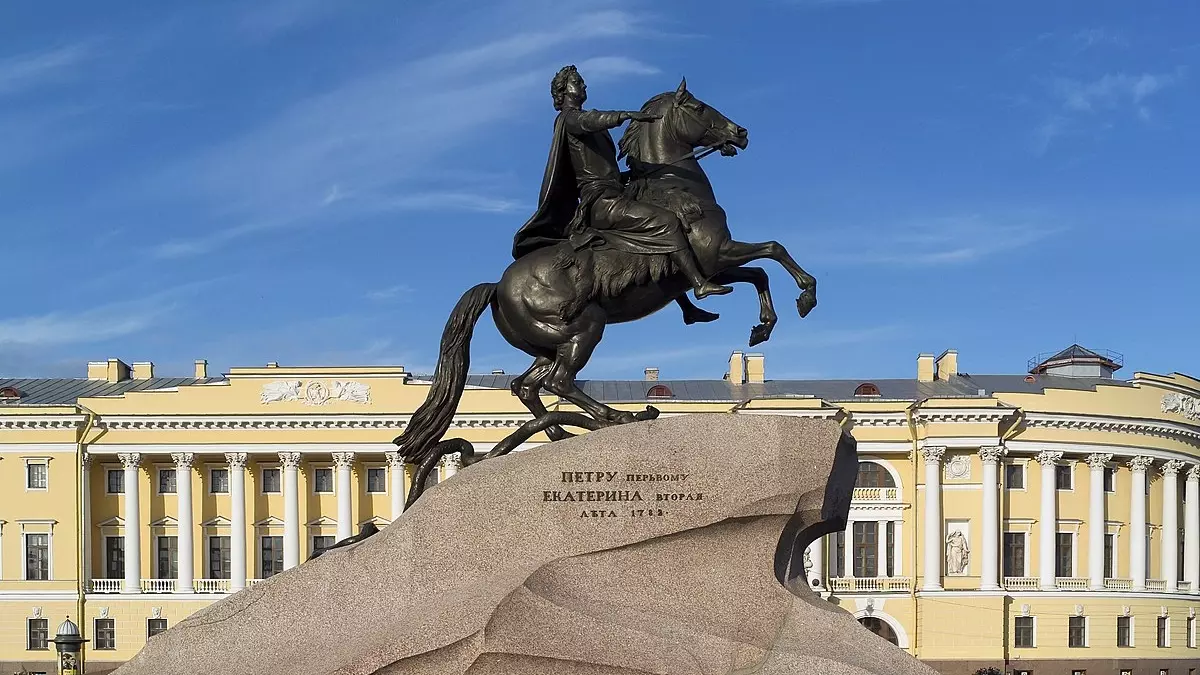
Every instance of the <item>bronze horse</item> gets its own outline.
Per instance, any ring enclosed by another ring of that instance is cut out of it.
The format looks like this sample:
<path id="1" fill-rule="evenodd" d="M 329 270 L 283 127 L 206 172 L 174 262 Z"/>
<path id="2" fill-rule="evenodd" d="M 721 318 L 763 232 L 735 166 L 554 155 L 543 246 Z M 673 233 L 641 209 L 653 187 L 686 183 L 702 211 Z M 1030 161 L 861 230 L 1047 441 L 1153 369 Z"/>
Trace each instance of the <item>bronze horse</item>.
<path id="1" fill-rule="evenodd" d="M 480 460 L 462 439 L 440 440 L 449 428 L 465 387 L 470 360 L 469 349 L 475 323 L 489 306 L 496 326 L 508 343 L 534 357 L 534 363 L 511 383 L 512 390 L 535 417 L 482 458 L 504 455 L 533 434 L 544 430 L 554 440 L 571 436 L 562 425 L 591 429 L 656 417 L 659 412 L 651 407 L 639 413 L 618 410 L 594 400 L 579 388 L 575 379 L 601 340 L 606 324 L 639 320 L 676 301 L 684 309 L 687 322 L 717 318 L 693 307 L 685 295 L 691 284 L 675 270 L 666 256 L 632 254 L 606 248 L 574 249 L 565 242 L 531 251 L 510 264 L 498 283 L 482 283 L 465 292 L 451 313 L 442 335 L 439 357 L 428 396 L 395 441 L 406 461 L 417 466 L 407 503 L 411 506 L 424 490 L 427 478 L 443 455 L 460 451 L 465 465 Z M 657 122 L 630 122 L 618 146 L 629 167 L 627 188 L 638 199 L 648 200 L 675 211 L 688 230 L 688 237 L 703 273 L 717 283 L 747 282 L 756 286 L 760 301 L 760 323 L 751 330 L 750 345 L 767 340 L 777 320 L 764 269 L 742 265 L 765 257 L 777 261 L 793 276 L 801 291 L 796 304 L 802 318 L 816 305 L 816 282 L 778 242 L 749 243 L 732 240 L 724 213 L 695 154 L 697 148 L 720 148 L 725 155 L 748 147 L 747 131 L 689 92 L 684 80 L 676 90 L 652 97 L 641 111 L 662 116 Z M 547 411 L 538 396 L 543 389 L 574 403 L 589 415 Z"/>

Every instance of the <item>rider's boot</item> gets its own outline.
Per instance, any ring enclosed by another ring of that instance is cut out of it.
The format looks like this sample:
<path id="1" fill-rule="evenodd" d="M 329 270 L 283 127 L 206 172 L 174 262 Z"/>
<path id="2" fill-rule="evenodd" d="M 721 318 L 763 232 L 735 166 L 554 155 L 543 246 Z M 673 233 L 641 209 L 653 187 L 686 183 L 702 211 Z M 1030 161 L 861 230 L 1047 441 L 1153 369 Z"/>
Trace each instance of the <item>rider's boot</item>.
<path id="1" fill-rule="evenodd" d="M 671 258 L 691 283 L 694 291 L 695 297 L 699 300 L 711 295 L 723 295 L 732 292 L 733 288 L 709 282 L 701 273 L 696 260 L 690 249 L 685 248 L 671 254 Z"/>

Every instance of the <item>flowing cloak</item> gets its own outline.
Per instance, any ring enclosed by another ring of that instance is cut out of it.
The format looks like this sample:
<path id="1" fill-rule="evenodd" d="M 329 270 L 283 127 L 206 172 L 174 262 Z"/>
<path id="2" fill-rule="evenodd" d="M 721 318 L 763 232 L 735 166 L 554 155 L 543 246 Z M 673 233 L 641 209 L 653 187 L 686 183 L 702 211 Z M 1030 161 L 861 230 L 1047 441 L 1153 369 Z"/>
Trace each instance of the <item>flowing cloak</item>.
<path id="1" fill-rule="evenodd" d="M 577 212 L 579 206 L 580 194 L 567 145 L 564 114 L 560 112 L 555 120 L 553 136 L 536 212 L 518 231 L 514 237 L 513 256 L 515 260 L 537 249 L 571 239 L 570 233 L 577 229 L 575 221 L 582 215 Z"/>

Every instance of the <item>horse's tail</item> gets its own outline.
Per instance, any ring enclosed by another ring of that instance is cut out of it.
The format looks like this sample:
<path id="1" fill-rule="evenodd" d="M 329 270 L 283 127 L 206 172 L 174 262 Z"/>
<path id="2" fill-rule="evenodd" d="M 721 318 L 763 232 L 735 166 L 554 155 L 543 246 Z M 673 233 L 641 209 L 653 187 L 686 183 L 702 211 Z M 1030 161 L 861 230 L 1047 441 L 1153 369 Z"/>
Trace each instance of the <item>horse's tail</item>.
<path id="1" fill-rule="evenodd" d="M 394 441 L 401 449 L 401 453 L 407 462 L 420 464 L 428 458 L 434 447 L 449 428 L 464 390 L 470 361 L 470 345 L 475 324 L 494 298 L 496 291 L 497 283 L 483 283 L 472 288 L 461 297 L 451 314 L 443 331 L 438 362 L 432 380 L 432 385 L 425 401 L 414 413 L 404 430 Z"/>

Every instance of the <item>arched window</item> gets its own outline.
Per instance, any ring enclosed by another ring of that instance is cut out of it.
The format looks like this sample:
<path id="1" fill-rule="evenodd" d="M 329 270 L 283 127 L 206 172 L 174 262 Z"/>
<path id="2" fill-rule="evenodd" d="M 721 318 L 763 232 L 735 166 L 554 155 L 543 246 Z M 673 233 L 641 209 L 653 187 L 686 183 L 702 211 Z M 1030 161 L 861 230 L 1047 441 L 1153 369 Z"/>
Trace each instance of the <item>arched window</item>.
<path id="1" fill-rule="evenodd" d="M 894 480 L 889 472 L 888 472 L 878 463 L 864 461 L 859 463 L 859 468 L 857 477 L 855 487 L 865 488 L 886 487 L 896 487 Z"/>
<path id="2" fill-rule="evenodd" d="M 867 382 L 859 385 L 856 389 L 854 393 L 855 396 L 880 396 L 880 390 L 875 384 Z"/>
<path id="3" fill-rule="evenodd" d="M 0 399 L 18 399 L 24 394 L 14 387 L 9 386 L 9 387 L 0 388 Z"/>
<path id="4" fill-rule="evenodd" d="M 651 387 L 647 392 L 647 398 L 662 398 L 675 397 L 671 389 L 665 385 L 658 384 Z"/>
<path id="5" fill-rule="evenodd" d="M 888 623 L 876 617 L 867 616 L 858 619 L 859 623 L 875 634 L 890 642 L 895 645 L 899 645 L 897 634 Z"/>

